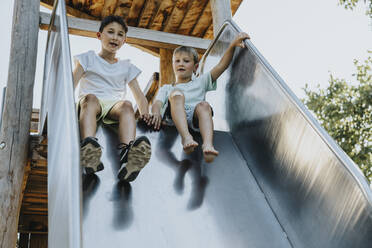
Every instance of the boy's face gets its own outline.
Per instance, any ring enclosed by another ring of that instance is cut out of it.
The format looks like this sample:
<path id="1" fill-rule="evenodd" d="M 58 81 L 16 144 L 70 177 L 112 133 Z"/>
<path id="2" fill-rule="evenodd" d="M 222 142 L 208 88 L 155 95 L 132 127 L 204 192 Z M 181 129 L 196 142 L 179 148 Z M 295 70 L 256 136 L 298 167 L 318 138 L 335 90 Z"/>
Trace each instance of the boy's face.
<path id="1" fill-rule="evenodd" d="M 172 63 L 173 65 L 173 70 L 177 79 L 187 79 L 191 80 L 193 72 L 196 70 L 197 66 L 194 62 L 193 56 L 190 54 L 186 52 L 179 52 L 173 55 Z"/>
<path id="2" fill-rule="evenodd" d="M 124 29 L 120 24 L 116 22 L 112 22 L 105 26 L 102 32 L 98 32 L 97 34 L 97 38 L 101 41 L 102 45 L 102 49 L 106 50 L 109 52 L 114 53 L 121 48 L 121 47 L 125 42 L 126 38 L 126 34 Z"/>

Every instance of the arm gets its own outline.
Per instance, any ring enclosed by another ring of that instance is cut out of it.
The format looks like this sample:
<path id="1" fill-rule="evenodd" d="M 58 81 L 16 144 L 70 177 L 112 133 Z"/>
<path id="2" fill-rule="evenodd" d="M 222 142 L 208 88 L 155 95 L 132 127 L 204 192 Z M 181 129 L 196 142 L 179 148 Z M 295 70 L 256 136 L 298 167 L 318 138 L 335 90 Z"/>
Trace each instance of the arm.
<path id="1" fill-rule="evenodd" d="M 162 120 L 160 110 L 161 112 L 162 102 L 158 100 L 156 100 L 153 104 L 151 110 L 152 114 L 152 118 L 151 125 L 153 125 L 155 130 L 159 130 L 161 126 L 161 122 Z"/>
<path id="2" fill-rule="evenodd" d="M 234 53 L 235 47 L 239 46 L 240 47 L 244 48 L 244 45 L 243 40 L 246 39 L 250 39 L 249 35 L 245 33 L 239 33 L 235 39 L 231 42 L 228 48 L 225 52 L 223 56 L 217 65 L 212 69 L 210 73 L 211 73 L 212 81 L 213 81 L 217 80 L 220 75 L 225 71 L 231 62 Z"/>
<path id="3" fill-rule="evenodd" d="M 75 69 L 74 67 L 73 74 L 73 83 L 74 89 L 75 89 L 84 73 L 84 69 L 83 68 L 78 61 L 77 63 L 76 61 Z"/>
<path id="4" fill-rule="evenodd" d="M 137 79 L 135 78 L 128 84 L 134 96 L 136 102 L 138 106 L 139 111 L 141 116 L 141 119 L 142 117 L 147 124 L 149 120 L 148 102 L 145 96 L 139 86 Z"/>

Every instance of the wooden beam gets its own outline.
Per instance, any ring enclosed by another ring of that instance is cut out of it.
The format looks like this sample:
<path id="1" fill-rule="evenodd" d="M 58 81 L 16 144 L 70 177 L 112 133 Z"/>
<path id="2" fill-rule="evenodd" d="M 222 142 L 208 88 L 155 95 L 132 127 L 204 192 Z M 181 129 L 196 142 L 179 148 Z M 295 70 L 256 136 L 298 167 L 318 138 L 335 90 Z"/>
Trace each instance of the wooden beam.
<path id="1" fill-rule="evenodd" d="M 129 30 L 127 34 L 127 43 L 136 45 L 160 48 L 173 49 L 181 45 L 193 47 L 197 49 L 199 53 L 204 53 L 208 47 L 211 41 L 210 40 L 193 37 L 182 35 L 174 34 L 152 30 L 140 28 L 133 27 L 129 27 Z M 99 27 L 100 23 L 99 21 L 88 20 L 77 18 L 72 17 L 68 17 L 68 22 L 69 30 L 70 34 L 74 34 L 82 36 L 91 37 L 96 37 L 96 33 Z M 50 17 L 50 14 L 40 12 L 41 20 L 40 28 L 46 30 L 48 29 Z"/>
<path id="2" fill-rule="evenodd" d="M 144 4 L 145 0 L 134 0 L 132 3 L 127 20 L 128 24 L 128 25 L 135 26 L 136 26 L 139 19 L 142 8 Z"/>
<path id="3" fill-rule="evenodd" d="M 143 11 L 141 15 L 137 26 L 141 28 L 147 28 L 151 20 L 151 18 L 156 12 L 160 5 L 160 1 L 158 0 L 147 0 Z"/>
<path id="4" fill-rule="evenodd" d="M 115 10 L 117 4 L 117 0 L 105 0 L 104 3 L 104 5 L 101 13 L 101 17 L 103 18 L 113 14 Z"/>
<path id="5" fill-rule="evenodd" d="M 189 35 L 195 25 L 200 18 L 202 13 L 207 4 L 208 0 L 201 0 L 199 1 L 193 1 L 192 5 L 186 14 L 186 15 L 181 24 L 177 32 L 177 33 L 185 35 Z"/>
<path id="6" fill-rule="evenodd" d="M 193 28 L 191 32 L 191 34 L 192 36 L 201 37 L 203 36 L 207 28 L 212 21 L 212 16 L 211 11 L 210 2 L 209 0 L 201 15 L 199 19 Z"/>
<path id="7" fill-rule="evenodd" d="M 175 0 L 163 0 L 151 24 L 150 25 L 150 29 L 155 30 L 162 30 L 166 21 L 169 17 L 170 16 L 175 5 Z"/>
<path id="8" fill-rule="evenodd" d="M 129 14 L 132 4 L 133 0 L 119 0 L 117 3 L 117 5 L 114 14 L 122 17 L 126 20 Z"/>
<path id="9" fill-rule="evenodd" d="M 98 18 L 93 16 L 90 15 L 84 12 L 78 10 L 67 5 L 66 6 L 66 11 L 68 16 L 72 16 L 80 18 L 88 19 L 93 20 L 98 20 Z M 40 5 L 47 8 L 51 10 L 53 9 L 53 6 L 54 0 L 41 0 L 40 3 Z"/>
<path id="10" fill-rule="evenodd" d="M 172 64 L 173 50 L 167 49 L 160 49 L 160 84 L 161 86 L 165 84 L 170 84 L 174 82 L 175 82 L 175 76 L 174 76 Z"/>
<path id="11" fill-rule="evenodd" d="M 223 24 L 226 20 L 231 20 L 232 16 L 231 11 L 231 4 L 230 0 L 210 0 L 212 13 L 213 21 L 213 28 L 214 36 L 216 36 L 219 30 Z"/>
<path id="12" fill-rule="evenodd" d="M 163 30 L 166 32 L 175 33 L 178 29 L 187 12 L 191 5 L 193 1 L 184 0 L 180 0 L 178 1 L 177 1 L 176 5 L 173 9 L 171 16 L 168 19 L 166 25 Z"/>
<path id="13" fill-rule="evenodd" d="M 7 88 L 2 124 L 0 131 L 0 159 L 1 163 L 0 170 L 0 248 L 16 247 L 18 222 L 22 196 L 21 197 L 24 172 L 24 168 L 27 162 L 30 124 L 32 108 L 33 93 L 36 65 L 38 42 L 38 31 L 40 0 L 14 0 L 14 6 L 13 23 L 8 75 Z"/>

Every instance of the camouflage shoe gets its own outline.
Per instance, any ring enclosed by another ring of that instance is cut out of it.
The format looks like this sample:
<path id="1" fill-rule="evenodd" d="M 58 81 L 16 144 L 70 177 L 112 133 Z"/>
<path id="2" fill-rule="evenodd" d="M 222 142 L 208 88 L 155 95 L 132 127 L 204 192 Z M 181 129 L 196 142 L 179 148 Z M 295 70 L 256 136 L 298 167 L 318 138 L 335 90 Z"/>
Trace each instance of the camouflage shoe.
<path id="1" fill-rule="evenodd" d="M 96 138 L 92 137 L 88 137 L 81 141 L 80 158 L 80 163 L 83 167 L 84 170 L 86 174 L 92 174 L 96 172 L 100 171 L 104 169 L 104 167 L 100 160 L 102 153 L 102 149 L 98 142 Z"/>
<path id="2" fill-rule="evenodd" d="M 147 137 L 143 136 L 137 138 L 133 143 L 133 141 L 128 144 L 123 144 L 119 145 L 120 155 L 120 160 L 121 166 L 117 176 L 120 181 L 125 181 L 130 182 L 136 179 L 141 169 L 143 169 L 150 159 L 151 155 L 151 146 L 150 142 Z"/>

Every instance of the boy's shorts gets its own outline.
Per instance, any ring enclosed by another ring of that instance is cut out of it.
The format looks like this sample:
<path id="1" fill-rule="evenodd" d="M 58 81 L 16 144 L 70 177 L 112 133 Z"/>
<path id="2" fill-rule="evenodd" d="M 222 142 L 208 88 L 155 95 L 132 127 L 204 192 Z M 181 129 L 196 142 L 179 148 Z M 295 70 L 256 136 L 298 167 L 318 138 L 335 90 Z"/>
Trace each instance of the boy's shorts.
<path id="1" fill-rule="evenodd" d="M 185 110 L 187 122 L 189 128 L 196 132 L 200 132 L 198 120 L 195 118 L 194 117 L 195 106 L 185 105 Z M 170 102 L 168 100 L 168 105 L 165 111 L 163 121 L 164 121 L 166 125 L 173 126 L 174 126 L 174 123 L 171 116 Z M 211 106 L 212 115 L 213 117 L 213 110 Z"/>
<path id="2" fill-rule="evenodd" d="M 101 121 L 105 124 L 107 125 L 116 124 L 119 122 L 116 120 L 111 119 L 108 117 L 107 116 L 109 112 L 116 103 L 120 101 L 116 100 L 106 100 L 98 99 L 99 103 L 101 107 L 101 113 L 96 118 L 96 122 Z M 82 97 L 82 98 L 78 100 L 77 107 L 78 119 L 80 115 L 80 105 L 81 101 L 86 97 Z"/>

